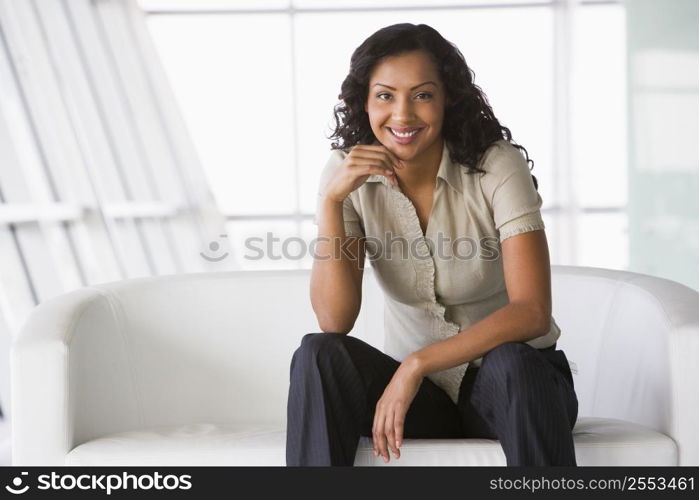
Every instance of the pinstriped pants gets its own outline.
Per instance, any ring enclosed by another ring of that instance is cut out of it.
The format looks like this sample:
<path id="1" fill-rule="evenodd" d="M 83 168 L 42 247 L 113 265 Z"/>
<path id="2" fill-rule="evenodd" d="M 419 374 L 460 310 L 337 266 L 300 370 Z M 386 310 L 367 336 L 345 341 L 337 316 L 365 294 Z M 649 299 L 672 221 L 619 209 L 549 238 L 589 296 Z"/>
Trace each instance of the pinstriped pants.
<path id="1" fill-rule="evenodd" d="M 531 466 L 576 465 L 572 429 L 577 418 L 578 403 L 565 353 L 554 348 L 536 349 L 524 343 L 504 343 L 485 354 L 480 368 L 470 365 L 463 377 L 456 406 L 442 389 L 425 377 L 405 417 L 403 438 L 478 438 L 499 439 L 509 466 Z M 286 466 L 353 466 L 360 435 L 371 437 L 375 406 L 401 363 L 356 337 L 333 333 L 309 333 L 304 336 L 291 361 L 287 414 Z"/>

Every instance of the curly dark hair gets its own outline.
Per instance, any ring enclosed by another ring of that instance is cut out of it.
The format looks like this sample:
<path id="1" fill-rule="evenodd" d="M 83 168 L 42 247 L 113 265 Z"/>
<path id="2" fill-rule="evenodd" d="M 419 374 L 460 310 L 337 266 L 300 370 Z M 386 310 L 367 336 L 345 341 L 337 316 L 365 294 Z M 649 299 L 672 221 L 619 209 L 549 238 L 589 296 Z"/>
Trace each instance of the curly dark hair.
<path id="1" fill-rule="evenodd" d="M 376 140 L 364 105 L 368 96 L 368 89 L 371 73 L 382 58 L 418 50 L 427 52 L 436 65 L 446 91 L 446 103 L 442 131 L 443 137 L 449 147 L 451 159 L 454 163 L 466 165 L 468 174 L 485 171 L 477 166 L 486 149 L 495 141 L 504 139 L 524 153 L 527 162 L 533 169 L 534 163 L 529 157 L 526 149 L 513 141 L 510 130 L 500 124 L 481 88 L 474 83 L 475 74 L 468 66 L 462 54 L 456 46 L 444 38 L 433 28 L 424 24 L 401 23 L 382 28 L 366 39 L 352 54 L 349 73 L 341 85 L 341 92 L 337 97 L 342 101 L 334 107 L 335 131 L 328 139 L 339 139 L 331 144 L 331 149 L 346 149 L 359 144 L 371 144 Z M 532 175 L 534 186 L 538 189 L 537 179 Z"/>

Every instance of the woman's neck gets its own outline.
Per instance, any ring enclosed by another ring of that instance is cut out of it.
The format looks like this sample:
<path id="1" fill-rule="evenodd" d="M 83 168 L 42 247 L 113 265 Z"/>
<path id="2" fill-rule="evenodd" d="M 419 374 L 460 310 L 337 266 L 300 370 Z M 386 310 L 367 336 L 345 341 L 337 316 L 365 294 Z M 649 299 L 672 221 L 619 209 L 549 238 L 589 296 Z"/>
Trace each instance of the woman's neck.
<path id="1" fill-rule="evenodd" d="M 419 156 L 410 160 L 402 160 L 404 167 L 395 170 L 401 189 L 406 192 L 413 193 L 434 189 L 439 168 L 443 149 L 444 139 L 440 138 Z"/>

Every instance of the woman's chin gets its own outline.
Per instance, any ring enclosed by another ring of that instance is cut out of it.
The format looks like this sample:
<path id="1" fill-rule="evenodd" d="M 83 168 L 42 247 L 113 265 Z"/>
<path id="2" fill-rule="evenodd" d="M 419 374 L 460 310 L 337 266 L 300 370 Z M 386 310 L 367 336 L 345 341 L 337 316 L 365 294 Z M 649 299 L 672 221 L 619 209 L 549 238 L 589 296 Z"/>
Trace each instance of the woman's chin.
<path id="1" fill-rule="evenodd" d="M 374 141 L 373 145 L 382 145 L 400 160 L 405 161 L 409 161 L 414 155 L 414 151 L 411 150 L 403 145 L 397 144 L 393 141 L 391 137 L 386 138 L 382 137 L 380 139 L 378 138 Z"/>

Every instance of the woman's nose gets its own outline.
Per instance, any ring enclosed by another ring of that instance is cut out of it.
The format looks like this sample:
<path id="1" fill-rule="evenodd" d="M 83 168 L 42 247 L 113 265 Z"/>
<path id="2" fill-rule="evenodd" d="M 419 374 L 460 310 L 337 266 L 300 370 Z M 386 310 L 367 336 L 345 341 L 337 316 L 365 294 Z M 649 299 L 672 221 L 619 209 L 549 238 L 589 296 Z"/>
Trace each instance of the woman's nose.
<path id="1" fill-rule="evenodd" d="M 408 121 L 412 119 L 414 115 L 414 110 L 413 103 L 409 100 L 397 100 L 393 110 L 393 119 L 396 121 Z"/>

